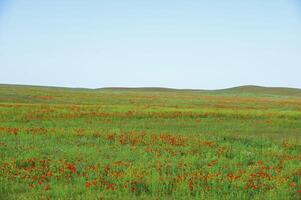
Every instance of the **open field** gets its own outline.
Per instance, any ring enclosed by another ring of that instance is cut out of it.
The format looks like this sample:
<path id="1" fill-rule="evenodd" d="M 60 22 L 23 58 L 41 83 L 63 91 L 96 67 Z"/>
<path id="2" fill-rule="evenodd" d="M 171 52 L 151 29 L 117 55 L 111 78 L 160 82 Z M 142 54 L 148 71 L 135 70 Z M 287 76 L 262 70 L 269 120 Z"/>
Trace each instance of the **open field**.
<path id="1" fill-rule="evenodd" d="M 159 88 L 142 89 L 110 88 L 92 90 L 5 85 L 0 85 L 0 151 L 1 155 L 0 166 L 0 199 L 216 199 L 301 199 L 301 90 L 282 88 L 241 87 L 218 91 L 178 90 Z"/>

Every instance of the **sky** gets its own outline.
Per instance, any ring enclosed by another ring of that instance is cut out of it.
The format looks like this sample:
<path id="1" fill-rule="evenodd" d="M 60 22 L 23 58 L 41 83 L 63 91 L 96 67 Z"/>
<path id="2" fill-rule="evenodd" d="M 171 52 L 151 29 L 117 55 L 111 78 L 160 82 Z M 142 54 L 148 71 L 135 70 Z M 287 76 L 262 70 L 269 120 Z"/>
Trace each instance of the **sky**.
<path id="1" fill-rule="evenodd" d="M 203 89 L 215 89 L 246 85 L 253 85 L 301 88 L 301 0 L 209 0 L 102 0 L 0 0 L 0 83 L 54 86 L 95 88 L 106 87 L 161 87 Z"/>

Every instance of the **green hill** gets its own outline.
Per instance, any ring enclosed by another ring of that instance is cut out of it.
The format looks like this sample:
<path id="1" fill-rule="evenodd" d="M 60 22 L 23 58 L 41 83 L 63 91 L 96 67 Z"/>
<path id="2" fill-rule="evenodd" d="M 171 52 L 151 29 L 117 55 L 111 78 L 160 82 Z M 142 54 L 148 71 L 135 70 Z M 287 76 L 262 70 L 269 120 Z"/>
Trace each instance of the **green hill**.
<path id="1" fill-rule="evenodd" d="M 251 86 L 242 86 L 225 89 L 217 90 L 213 91 L 215 92 L 223 94 L 228 94 L 247 95 L 269 96 L 296 97 L 301 97 L 301 89 L 294 88 L 278 87 L 269 87 L 255 86 L 249 85 Z"/>
<path id="2" fill-rule="evenodd" d="M 162 95 L 166 98 L 173 98 L 173 95 L 189 95 L 193 98 L 197 98 L 208 95 L 213 96 L 247 97 L 264 98 L 290 98 L 297 99 L 301 98 L 301 89 L 289 88 L 278 88 L 254 86 L 243 86 L 225 89 L 217 90 L 174 89 L 170 88 L 150 87 L 135 88 L 117 87 L 100 88 L 96 89 L 78 88 L 54 87 L 39 86 L 19 85 L 0 84 L 0 102 L 10 102 L 33 103 L 37 103 L 41 102 L 46 103 L 88 103 L 86 104 L 94 103 L 106 97 L 112 97 L 112 95 L 120 95 L 125 97 L 123 98 L 130 98 L 131 95 Z M 131 94 L 130 96 L 126 94 Z"/>

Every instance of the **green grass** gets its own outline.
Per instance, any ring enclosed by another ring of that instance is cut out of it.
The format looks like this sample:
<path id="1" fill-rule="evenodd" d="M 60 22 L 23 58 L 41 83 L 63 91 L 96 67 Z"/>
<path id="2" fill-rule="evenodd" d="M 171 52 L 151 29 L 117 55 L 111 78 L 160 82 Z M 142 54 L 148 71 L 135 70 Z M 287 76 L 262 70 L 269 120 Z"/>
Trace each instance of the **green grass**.
<path id="1" fill-rule="evenodd" d="M 73 89 L 49 87 L 0 85 L 0 154 L 0 199 L 175 199 L 301 199 L 301 90 L 285 88 L 267 88 L 248 86 L 216 91 L 196 90 L 179 90 L 160 88 L 135 88 Z"/>

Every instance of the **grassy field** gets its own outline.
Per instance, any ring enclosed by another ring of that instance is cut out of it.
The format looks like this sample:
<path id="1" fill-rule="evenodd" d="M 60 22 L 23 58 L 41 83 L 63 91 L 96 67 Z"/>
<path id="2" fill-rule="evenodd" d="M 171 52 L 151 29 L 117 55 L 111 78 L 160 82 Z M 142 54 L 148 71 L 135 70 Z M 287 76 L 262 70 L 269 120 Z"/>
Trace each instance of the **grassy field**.
<path id="1" fill-rule="evenodd" d="M 301 90 L 282 88 L 266 88 L 250 86 L 215 91 L 195 90 L 176 90 L 160 88 L 126 89 L 128 88 L 80 89 L 52 88 L 28 86 L 0 85 L 0 151 L 1 155 L 0 166 L 0 199 L 183 199 L 240 199 L 301 199 Z"/>

